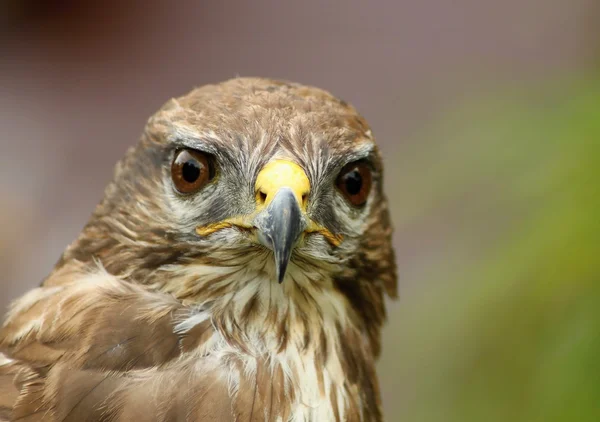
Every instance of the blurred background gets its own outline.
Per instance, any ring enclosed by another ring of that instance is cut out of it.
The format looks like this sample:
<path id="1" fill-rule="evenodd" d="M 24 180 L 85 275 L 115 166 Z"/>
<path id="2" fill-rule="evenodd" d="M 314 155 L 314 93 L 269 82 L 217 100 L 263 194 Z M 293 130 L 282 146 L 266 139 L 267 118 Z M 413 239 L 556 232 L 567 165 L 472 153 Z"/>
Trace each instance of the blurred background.
<path id="1" fill-rule="evenodd" d="M 387 163 L 387 191 L 392 203 L 402 298 L 390 305 L 379 371 L 388 421 L 600 421 L 600 35 L 600 3 L 596 0 L 467 0 L 287 2 L 267 1 L 68 1 L 0 0 L 0 307 L 40 282 L 84 225 L 111 177 L 114 164 L 139 136 L 147 118 L 164 102 L 197 86 L 239 76 L 264 76 L 292 80 L 325 88 L 355 105 L 372 125 Z"/>

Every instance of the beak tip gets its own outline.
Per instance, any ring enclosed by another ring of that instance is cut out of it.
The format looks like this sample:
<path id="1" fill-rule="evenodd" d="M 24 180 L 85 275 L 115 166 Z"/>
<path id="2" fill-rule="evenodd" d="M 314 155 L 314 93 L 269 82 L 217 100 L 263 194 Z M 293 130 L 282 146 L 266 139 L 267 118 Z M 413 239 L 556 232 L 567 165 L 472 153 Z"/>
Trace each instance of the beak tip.
<path id="1" fill-rule="evenodd" d="M 289 259 L 288 257 L 287 259 L 283 260 L 276 260 L 276 278 L 279 284 L 282 284 L 286 276 Z"/>

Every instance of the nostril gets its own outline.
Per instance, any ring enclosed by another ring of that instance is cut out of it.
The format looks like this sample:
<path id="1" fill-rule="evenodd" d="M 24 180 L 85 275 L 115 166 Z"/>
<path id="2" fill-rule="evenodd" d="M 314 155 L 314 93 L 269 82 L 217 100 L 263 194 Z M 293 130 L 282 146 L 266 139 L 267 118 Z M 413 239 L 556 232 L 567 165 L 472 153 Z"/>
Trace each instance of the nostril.
<path id="1" fill-rule="evenodd" d="M 308 194 L 306 193 L 302 195 L 302 204 L 305 205 L 306 205 L 308 197 Z"/>
<path id="2" fill-rule="evenodd" d="M 267 194 L 265 192 L 261 191 L 260 190 L 257 194 L 257 201 L 261 204 L 267 203 L 266 202 L 267 198 Z"/>

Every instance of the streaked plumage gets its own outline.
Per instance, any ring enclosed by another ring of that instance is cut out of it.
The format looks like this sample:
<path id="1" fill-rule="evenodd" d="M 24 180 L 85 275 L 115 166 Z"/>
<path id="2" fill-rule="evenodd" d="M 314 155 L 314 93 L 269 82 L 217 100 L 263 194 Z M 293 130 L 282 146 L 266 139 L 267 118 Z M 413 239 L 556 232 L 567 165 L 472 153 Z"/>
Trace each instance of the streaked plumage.
<path id="1" fill-rule="evenodd" d="M 221 84 L 202 87 L 169 102 L 149 120 L 141 140 L 116 167 L 115 177 L 89 222 L 41 286 L 13 303 L 0 334 L 0 420 L 105 421 L 211 420 L 228 421 L 381 421 L 382 417 L 375 362 L 380 352 L 380 329 L 385 317 L 384 294 L 396 295 L 396 278 L 387 203 L 382 192 L 382 163 L 368 126 L 352 107 L 317 88 L 263 79 L 238 78 Z M 278 160 L 299 166 L 306 175 L 311 191 L 296 197 L 303 224 L 287 269 L 283 266 L 280 285 L 272 250 L 257 241 L 258 219 L 273 206 L 268 198 L 262 207 L 256 181 L 267 164 Z M 193 195 L 179 195 L 169 177 L 173 155 L 182 148 L 198 149 L 213 157 L 219 168 L 214 180 Z M 334 186 L 342 167 L 359 160 L 372 168 L 373 185 L 365 204 L 355 208 Z"/>

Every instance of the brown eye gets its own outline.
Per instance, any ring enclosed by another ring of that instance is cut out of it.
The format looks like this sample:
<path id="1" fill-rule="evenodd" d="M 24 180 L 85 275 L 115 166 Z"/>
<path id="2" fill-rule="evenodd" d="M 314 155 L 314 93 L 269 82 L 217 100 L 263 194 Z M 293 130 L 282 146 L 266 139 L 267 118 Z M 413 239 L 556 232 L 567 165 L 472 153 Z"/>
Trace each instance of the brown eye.
<path id="1" fill-rule="evenodd" d="M 343 168 L 338 177 L 336 183 L 337 187 L 354 206 L 361 206 L 365 204 L 371 189 L 372 181 L 372 175 L 370 167 L 365 162 L 355 162 L 347 165 Z"/>
<path id="2" fill-rule="evenodd" d="M 193 193 L 199 190 L 214 178 L 214 170 L 211 161 L 207 155 L 199 151 L 188 149 L 177 151 L 171 167 L 171 176 L 175 187 L 179 192 L 184 194 Z"/>

